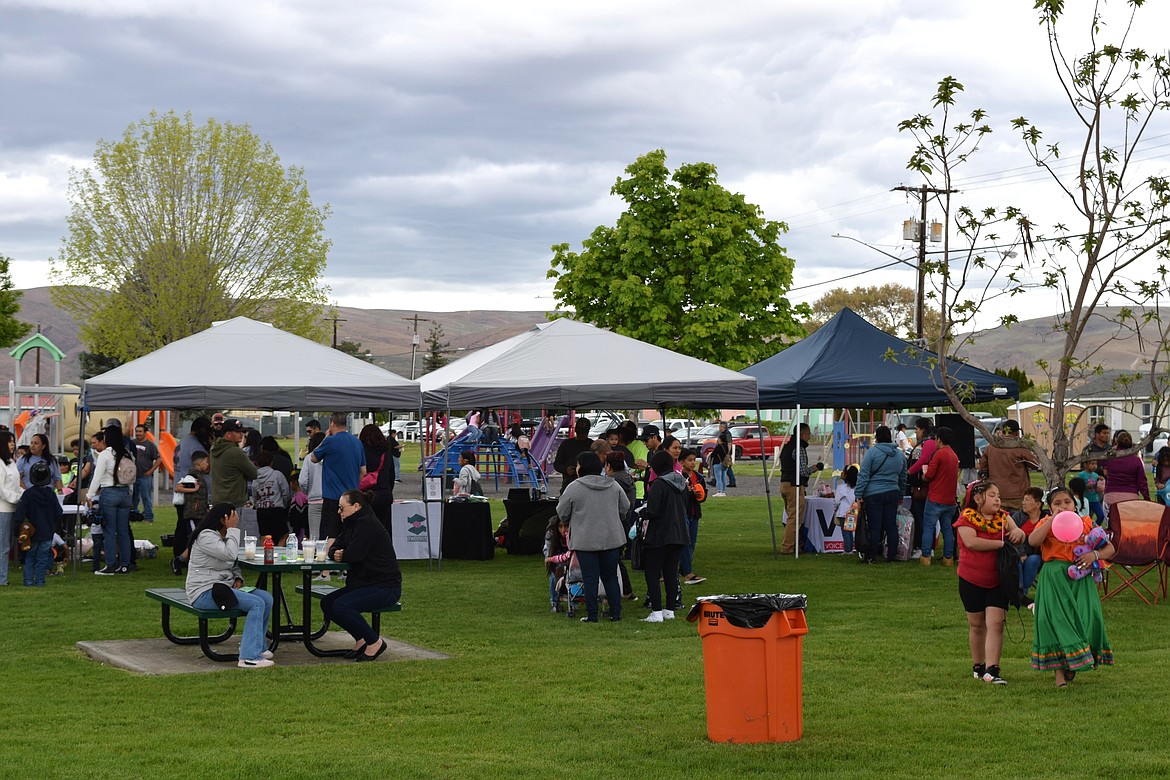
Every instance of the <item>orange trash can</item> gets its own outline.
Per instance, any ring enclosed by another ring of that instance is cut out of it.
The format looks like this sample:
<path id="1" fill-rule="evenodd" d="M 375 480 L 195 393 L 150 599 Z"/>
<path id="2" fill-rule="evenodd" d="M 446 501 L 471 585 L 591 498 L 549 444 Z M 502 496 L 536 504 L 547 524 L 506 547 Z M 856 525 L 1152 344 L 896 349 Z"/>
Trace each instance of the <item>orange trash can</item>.
<path id="1" fill-rule="evenodd" d="M 796 741 L 802 736 L 802 639 L 808 630 L 805 615 L 805 597 L 781 594 L 769 596 L 711 597 L 697 602 L 688 617 L 697 620 L 702 643 L 708 734 L 711 741 L 744 743 Z M 764 623 L 765 605 L 772 605 L 771 614 Z M 750 613 L 745 620 L 744 604 Z"/>

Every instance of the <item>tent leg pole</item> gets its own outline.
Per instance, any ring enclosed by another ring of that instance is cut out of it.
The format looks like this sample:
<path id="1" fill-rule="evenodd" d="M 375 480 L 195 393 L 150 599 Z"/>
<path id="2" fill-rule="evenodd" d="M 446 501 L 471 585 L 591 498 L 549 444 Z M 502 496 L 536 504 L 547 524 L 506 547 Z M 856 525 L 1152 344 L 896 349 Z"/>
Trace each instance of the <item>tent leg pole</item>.
<path id="1" fill-rule="evenodd" d="M 424 467 L 422 473 L 422 492 L 424 507 L 424 519 L 427 525 L 427 543 L 428 571 L 434 571 L 434 562 L 431 552 L 429 516 L 429 507 L 426 494 L 426 483 L 427 475 Z M 418 440 L 420 449 L 420 463 L 425 466 L 426 458 L 425 443 L 428 433 L 425 423 L 424 408 L 420 403 L 419 416 Z"/>
<path id="2" fill-rule="evenodd" d="M 789 513 L 788 523 L 796 522 L 796 541 L 794 551 L 795 559 L 799 560 L 800 554 L 801 501 L 803 490 L 803 481 L 801 477 L 801 443 L 800 438 L 801 408 L 798 402 L 796 409 L 795 433 L 797 440 L 794 450 L 795 467 L 795 509 L 793 513 Z"/>
<path id="3" fill-rule="evenodd" d="M 764 438 L 761 411 L 757 401 L 756 411 L 758 431 L 761 438 L 761 453 L 763 468 L 764 483 L 773 550 L 773 556 L 774 560 L 778 560 L 778 552 L 770 490 L 766 449 L 763 445 Z"/>

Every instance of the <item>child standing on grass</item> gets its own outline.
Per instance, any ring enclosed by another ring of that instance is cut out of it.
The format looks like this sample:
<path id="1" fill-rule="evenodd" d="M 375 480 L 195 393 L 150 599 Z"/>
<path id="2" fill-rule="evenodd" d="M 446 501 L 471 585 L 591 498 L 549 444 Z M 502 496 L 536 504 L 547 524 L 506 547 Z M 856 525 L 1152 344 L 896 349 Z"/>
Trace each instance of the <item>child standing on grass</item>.
<path id="1" fill-rule="evenodd" d="M 845 554 L 852 554 L 854 547 L 854 531 L 845 529 L 846 516 L 855 500 L 855 489 L 859 471 L 857 465 L 850 465 L 842 473 L 837 483 L 834 496 L 835 506 L 835 523 L 841 527 Z"/>
<path id="2" fill-rule="evenodd" d="M 1094 518 L 1098 525 L 1102 525 L 1105 520 L 1102 498 L 1105 492 L 1105 478 L 1098 473 L 1098 465 L 1096 460 L 1089 460 L 1084 463 L 1084 469 L 1075 476 L 1085 481 L 1086 486 L 1084 496 L 1085 500 L 1088 504 L 1090 516 Z"/>
<path id="3" fill-rule="evenodd" d="M 688 481 L 687 523 L 690 540 L 688 545 L 684 546 L 680 558 L 680 579 L 683 584 L 695 585 L 704 582 L 706 578 L 696 575 L 693 571 L 693 557 L 696 544 L 702 510 L 701 504 L 705 501 L 707 494 L 705 481 L 697 469 L 697 453 L 690 449 L 682 449 L 678 461 L 681 468 L 681 473 Z"/>
<path id="4" fill-rule="evenodd" d="M 1041 671 L 1054 671 L 1056 688 L 1065 687 L 1080 670 L 1093 669 L 1100 665 L 1113 665 L 1113 654 L 1107 638 L 1097 586 L 1091 576 L 1073 580 L 1068 574 L 1069 564 L 1073 563 L 1081 570 L 1089 569 L 1095 561 L 1106 561 L 1116 552 L 1110 542 L 1098 550 L 1075 555 L 1074 548 L 1084 544 L 1085 537 L 1094 527 L 1092 518 L 1082 517 L 1082 535 L 1074 542 L 1063 542 L 1050 533 L 1053 518 L 1063 511 L 1075 511 L 1073 495 L 1065 488 L 1056 488 L 1048 495 L 1052 517 L 1044 519 L 1029 535 L 1029 544 L 1040 548 L 1044 562 L 1037 580 L 1034 637 L 1031 656 L 1032 667 Z"/>
<path id="5" fill-rule="evenodd" d="M 1170 481 L 1170 446 L 1161 448 L 1157 454 L 1152 470 L 1156 489 L 1156 501 L 1166 504 L 1170 502 L 1167 497 L 1168 491 L 1167 486 Z"/>
<path id="6" fill-rule="evenodd" d="M 25 520 L 32 524 L 31 546 L 25 555 L 23 567 L 24 586 L 44 586 L 47 572 L 52 559 L 52 546 L 56 528 L 60 526 L 63 515 L 63 510 L 50 484 L 53 479 L 53 473 L 44 461 L 33 463 L 29 471 L 30 486 L 21 496 L 17 504 L 13 519 L 14 527 L 18 528 Z"/>
<path id="7" fill-rule="evenodd" d="M 1020 544 L 1026 536 L 1001 507 L 999 489 L 995 482 L 983 481 L 972 485 L 969 501 L 954 525 L 958 532 L 959 558 L 958 566 L 959 594 L 966 613 L 969 631 L 969 642 L 974 679 L 1003 686 L 1007 682 L 1001 677 L 1000 668 L 1008 596 L 1001 590 L 997 561 L 999 550 L 1006 544 Z"/>

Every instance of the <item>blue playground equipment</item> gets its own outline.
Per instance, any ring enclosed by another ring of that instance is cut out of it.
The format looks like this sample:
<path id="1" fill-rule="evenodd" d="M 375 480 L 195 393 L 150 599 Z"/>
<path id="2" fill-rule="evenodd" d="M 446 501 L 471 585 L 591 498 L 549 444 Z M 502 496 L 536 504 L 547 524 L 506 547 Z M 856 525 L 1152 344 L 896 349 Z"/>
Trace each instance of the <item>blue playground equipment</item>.
<path id="1" fill-rule="evenodd" d="M 532 489 L 547 494 L 547 482 L 543 469 L 531 453 L 521 452 L 513 442 L 501 437 L 490 443 L 479 440 L 476 432 L 466 429 L 445 447 L 427 458 L 422 467 L 426 476 L 455 476 L 459 470 L 459 458 L 463 452 L 470 450 L 476 454 L 476 467 L 482 478 L 494 478 L 495 490 L 499 490 L 501 478 L 515 487 Z"/>

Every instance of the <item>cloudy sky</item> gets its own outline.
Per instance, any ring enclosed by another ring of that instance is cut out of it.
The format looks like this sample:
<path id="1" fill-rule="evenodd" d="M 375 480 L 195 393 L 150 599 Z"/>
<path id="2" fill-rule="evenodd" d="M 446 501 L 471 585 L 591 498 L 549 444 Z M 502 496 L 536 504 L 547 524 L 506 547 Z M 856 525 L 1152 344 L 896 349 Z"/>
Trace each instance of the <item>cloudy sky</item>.
<path id="1" fill-rule="evenodd" d="M 608 193 L 625 166 L 650 149 L 664 148 L 671 166 L 702 160 L 717 165 L 722 183 L 792 227 L 784 242 L 797 263 L 795 300 L 813 301 L 833 280 L 891 262 L 870 248 L 832 235 L 847 234 L 904 258 L 913 251 L 901 238 L 901 222 L 917 209 L 894 185 L 922 183 L 904 167 L 914 144 L 895 129 L 899 120 L 927 110 L 937 79 L 952 74 L 968 86 L 963 106 L 988 108 L 996 132 L 964 175 L 961 199 L 973 206 L 1014 203 L 1056 215 L 1050 186 L 1042 186 L 1006 120 L 1024 114 L 1058 137 L 1072 118 L 1060 95 L 1030 0 L 848 0 L 813 3 L 755 2 L 352 2 L 168 0 L 0 0 L 0 253 L 14 257 L 17 286 L 41 286 L 66 229 L 68 170 L 91 161 L 97 139 L 113 139 L 153 109 L 248 124 L 289 164 L 304 167 L 316 202 L 331 204 L 328 284 L 342 305 L 435 310 L 553 308 L 547 273 L 552 243 L 578 244 L 598 224 L 612 224 L 621 206 Z M 910 269 L 901 266 L 844 280 L 844 286 L 914 281 Z M 1146 13 L 1139 35 L 1161 33 L 1150 45 L 1164 45 L 1170 17 L 1164 8 Z M 1160 142 L 1148 165 L 1165 166 L 1169 127 Z"/>

